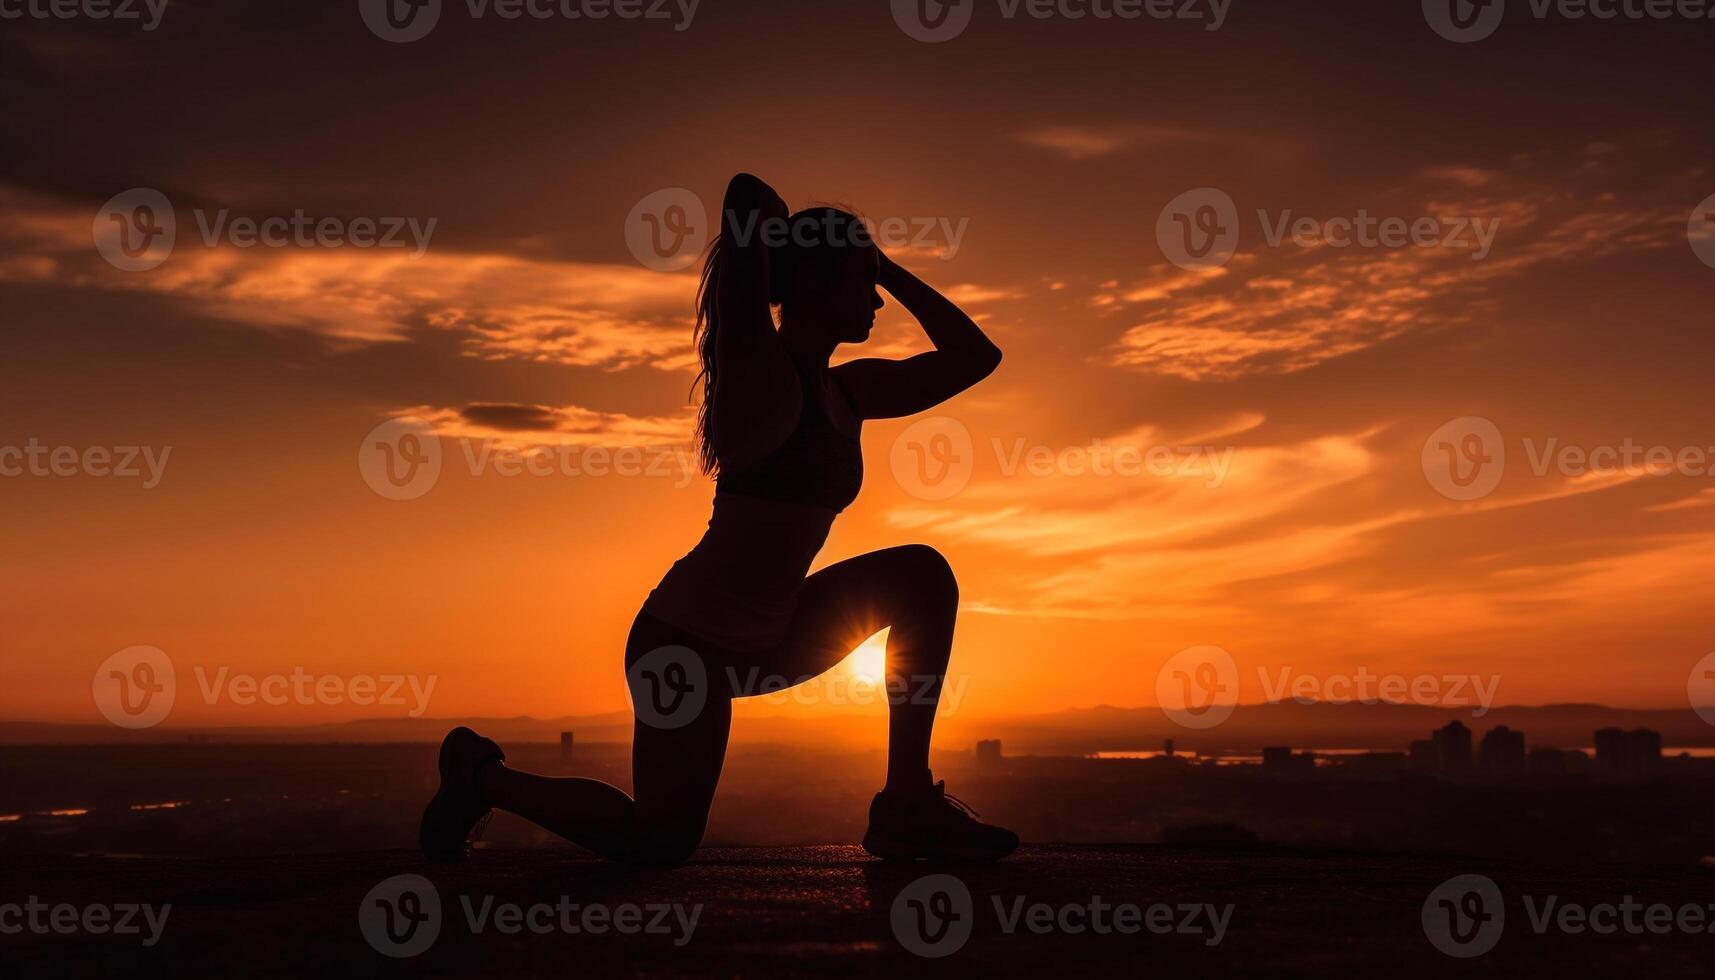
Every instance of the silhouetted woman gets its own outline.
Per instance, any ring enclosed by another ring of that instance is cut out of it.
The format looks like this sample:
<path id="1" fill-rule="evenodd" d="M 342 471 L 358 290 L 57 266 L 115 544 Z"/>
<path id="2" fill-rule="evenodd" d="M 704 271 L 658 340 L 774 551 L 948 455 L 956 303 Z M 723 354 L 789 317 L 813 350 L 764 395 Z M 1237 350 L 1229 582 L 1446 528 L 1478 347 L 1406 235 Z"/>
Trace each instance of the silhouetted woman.
<path id="1" fill-rule="evenodd" d="M 993 860 L 1013 852 L 1017 835 L 983 823 L 932 779 L 928 764 L 931 731 L 954 632 L 959 589 L 947 561 L 928 545 L 907 545 L 865 554 L 806 575 L 837 514 L 855 499 L 862 481 L 861 420 L 909 416 L 937 405 L 989 376 L 1002 354 L 963 311 L 875 248 L 858 218 L 828 207 L 790 214 L 770 186 L 744 173 L 727 186 L 721 233 L 708 253 L 697 298 L 702 397 L 698 426 L 702 466 L 717 477 L 712 518 L 699 544 L 675 564 L 648 597 L 631 628 L 625 657 L 635 711 L 633 766 L 635 799 L 601 780 L 541 777 L 508 768 L 497 744 L 462 727 L 451 732 L 440 747 L 441 787 L 422 818 L 421 845 L 433 861 L 461 859 L 473 828 L 494 807 L 511 811 L 602 855 L 633 862 L 676 863 L 690 857 L 702 839 L 729 737 L 732 698 L 763 693 L 822 673 L 843 659 L 862 638 L 891 626 L 885 657 L 890 714 L 886 785 L 873 799 L 864 848 L 886 859 Z M 866 341 L 882 301 L 878 287 L 893 295 L 921 324 L 935 350 L 902 360 L 864 359 L 829 367 L 836 346 Z M 758 679 L 776 678 L 776 688 L 747 689 Z"/>

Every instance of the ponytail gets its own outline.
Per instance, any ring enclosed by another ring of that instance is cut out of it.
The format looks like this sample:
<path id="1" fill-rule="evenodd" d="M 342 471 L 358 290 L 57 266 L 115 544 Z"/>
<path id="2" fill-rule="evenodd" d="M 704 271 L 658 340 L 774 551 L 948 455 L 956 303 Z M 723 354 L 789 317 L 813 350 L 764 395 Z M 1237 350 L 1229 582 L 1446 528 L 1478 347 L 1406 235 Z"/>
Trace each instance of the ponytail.
<path id="1" fill-rule="evenodd" d="M 873 247 L 867 226 L 852 212 L 829 206 L 817 206 L 792 214 L 787 220 L 787 234 L 782 242 L 767 244 L 768 291 L 767 302 L 773 307 L 785 303 L 800 267 L 826 265 L 835 262 L 844 250 L 855 247 Z M 695 433 L 700 470 L 710 477 L 718 476 L 719 466 L 714 439 L 714 408 L 718 387 L 717 339 L 720 327 L 718 304 L 719 282 L 738 244 L 729 236 L 723 214 L 722 229 L 707 251 L 695 298 L 696 316 L 693 339 L 700 361 L 700 370 L 693 382 L 693 393 L 701 386 Z"/>
<path id="2" fill-rule="evenodd" d="M 696 318 L 693 339 L 700 361 L 700 370 L 693 382 L 693 392 L 701 385 L 701 394 L 695 430 L 699 466 L 704 474 L 713 477 L 717 475 L 719 466 L 713 439 L 714 403 L 718 381 L 716 347 L 719 324 L 717 295 L 719 278 L 727 249 L 725 234 L 716 236 L 706 255 L 695 298 Z"/>

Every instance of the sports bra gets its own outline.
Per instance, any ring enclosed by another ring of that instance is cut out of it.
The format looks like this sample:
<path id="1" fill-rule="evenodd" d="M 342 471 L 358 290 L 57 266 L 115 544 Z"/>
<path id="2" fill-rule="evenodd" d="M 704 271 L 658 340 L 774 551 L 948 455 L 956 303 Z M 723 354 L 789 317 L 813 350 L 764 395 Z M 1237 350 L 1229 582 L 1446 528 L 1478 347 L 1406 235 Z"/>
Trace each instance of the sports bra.
<path id="1" fill-rule="evenodd" d="M 818 380 L 793 359 L 802 392 L 800 415 L 792 432 L 778 448 L 740 471 L 730 473 L 723 469 L 716 478 L 716 494 L 732 494 L 818 506 L 838 513 L 854 501 L 862 485 L 863 471 L 860 441 L 836 428 L 828 417 Z M 851 397 L 835 374 L 825 375 L 850 406 Z"/>

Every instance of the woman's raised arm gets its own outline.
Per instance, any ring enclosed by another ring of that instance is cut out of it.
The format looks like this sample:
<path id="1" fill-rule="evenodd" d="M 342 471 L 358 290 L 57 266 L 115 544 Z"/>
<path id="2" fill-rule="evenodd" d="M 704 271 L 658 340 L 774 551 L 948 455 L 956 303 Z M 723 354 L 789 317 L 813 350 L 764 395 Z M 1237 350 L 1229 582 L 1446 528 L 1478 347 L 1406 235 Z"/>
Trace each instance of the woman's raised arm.
<path id="1" fill-rule="evenodd" d="M 924 411 L 964 391 L 990 375 L 1001 362 L 1001 351 L 969 316 L 939 292 L 882 254 L 878 282 L 917 320 L 936 349 L 903 360 L 859 359 L 834 369 L 853 398 L 858 413 L 865 418 L 897 418 Z"/>

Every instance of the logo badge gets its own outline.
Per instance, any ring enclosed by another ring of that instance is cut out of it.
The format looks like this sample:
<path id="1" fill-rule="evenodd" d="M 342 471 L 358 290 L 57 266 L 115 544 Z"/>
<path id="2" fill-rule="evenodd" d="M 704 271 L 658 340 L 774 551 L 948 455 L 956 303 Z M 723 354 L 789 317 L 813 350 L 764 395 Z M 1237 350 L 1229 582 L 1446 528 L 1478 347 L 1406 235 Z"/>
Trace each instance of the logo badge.
<path id="1" fill-rule="evenodd" d="M 1423 904 L 1421 916 L 1423 929 L 1430 942 L 1443 953 L 1456 958 L 1469 958 L 1482 955 L 1492 950 L 1499 941 L 1504 928 L 1505 912 L 1502 894 L 1494 881 L 1484 875 L 1468 874 L 1448 879 L 1432 891 Z"/>
<path id="2" fill-rule="evenodd" d="M 1216 727 L 1228 719 L 1236 707 L 1238 696 L 1238 668 L 1232 655 L 1218 646 L 1206 645 L 1186 649 L 1176 654 L 1161 667 L 1156 678 L 1156 695 L 1158 703 L 1168 718 L 1185 728 L 1204 729 Z"/>
<path id="3" fill-rule="evenodd" d="M 95 247 L 107 262 L 122 271 L 135 272 L 152 270 L 165 262 L 172 252 L 176 238 L 176 214 L 165 194 L 151 188 L 135 188 L 113 196 L 97 211 L 92 228 Z"/>
<path id="4" fill-rule="evenodd" d="M 1467 502 L 1487 497 L 1497 488 L 1504 474 L 1506 459 L 1504 440 L 1498 427 L 1490 420 L 1479 417 L 1463 417 L 1446 422 L 1426 440 L 1421 453 L 1421 465 L 1427 481 L 1439 494 L 1456 501 Z"/>
<path id="5" fill-rule="evenodd" d="M 371 430 L 360 445 L 358 463 L 362 478 L 375 493 L 390 500 L 411 500 L 427 494 L 438 481 L 442 464 L 441 446 L 435 427 L 423 419 L 407 416 L 388 420 Z"/>
<path id="6" fill-rule="evenodd" d="M 1715 268 L 1715 195 L 1710 195 L 1693 212 L 1688 225 L 1688 239 L 1693 250 L 1700 260 L 1711 268 Z"/>
<path id="7" fill-rule="evenodd" d="M 958 877 L 948 874 L 932 874 L 913 881 L 897 895 L 890 909 L 890 919 L 895 938 L 909 951 L 924 958 L 942 958 L 958 952 L 969 940 L 974 923 L 974 904 L 968 887 Z"/>
<path id="8" fill-rule="evenodd" d="M 1702 720 L 1711 725 L 1715 725 L 1715 652 L 1711 652 L 1700 660 L 1694 667 L 1688 678 L 1687 687 L 1688 695 L 1691 705 Z"/>
<path id="9" fill-rule="evenodd" d="M 915 40 L 926 43 L 939 43 L 957 38 L 968 26 L 974 13 L 974 0 L 891 0 L 891 9 L 895 22 L 905 34 Z"/>
<path id="10" fill-rule="evenodd" d="M 1190 271 L 1224 266 L 1236 252 L 1239 235 L 1239 221 L 1237 208 L 1231 196 L 1216 188 L 1198 188 L 1179 195 L 1165 206 L 1158 217 L 1156 228 L 1157 242 L 1164 256 L 1176 266 Z"/>
<path id="11" fill-rule="evenodd" d="M 1470 43 L 1488 38 L 1498 29 L 1505 14 L 1505 0 L 1422 0 L 1422 8 L 1427 23 L 1442 38 L 1457 43 Z"/>
<path id="12" fill-rule="evenodd" d="M 428 879 L 414 873 L 392 876 L 378 884 L 365 895 L 358 909 L 359 928 L 369 945 L 384 955 L 395 958 L 408 958 L 425 952 L 437 939 L 442 926 L 442 912 L 438 892 Z"/>
<path id="13" fill-rule="evenodd" d="M 98 710 L 114 725 L 129 729 L 141 729 L 155 726 L 165 719 L 173 707 L 176 695 L 176 673 L 172 660 L 160 649 L 152 646 L 140 645 L 127 648 L 108 657 L 96 670 L 93 680 L 93 697 Z"/>
<path id="14" fill-rule="evenodd" d="M 441 0 L 358 0 L 360 15 L 371 32 L 383 40 L 394 43 L 406 43 L 416 41 L 428 35 L 437 24 L 441 13 Z"/>
<path id="15" fill-rule="evenodd" d="M 709 223 L 706 209 L 698 196 L 688 189 L 675 187 L 656 191 L 646 196 L 635 205 L 626 219 L 625 230 L 626 243 L 634 258 L 644 267 L 661 272 L 674 272 L 688 267 L 697 261 L 709 239 Z"/>
<path id="16" fill-rule="evenodd" d="M 627 668 L 628 687 L 636 717 L 653 728 L 668 730 L 684 727 L 699 717 L 710 695 L 707 668 L 702 658 L 690 648 L 678 644 L 655 648 Z"/>
<path id="17" fill-rule="evenodd" d="M 933 416 L 915 422 L 900 433 L 893 442 L 889 459 L 891 470 L 898 485 L 912 496 L 922 500 L 934 501 L 947 499 L 960 493 L 968 484 L 973 474 L 975 458 L 971 436 L 967 428 L 958 420 L 943 416 Z"/>

